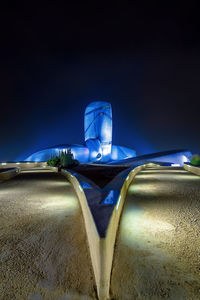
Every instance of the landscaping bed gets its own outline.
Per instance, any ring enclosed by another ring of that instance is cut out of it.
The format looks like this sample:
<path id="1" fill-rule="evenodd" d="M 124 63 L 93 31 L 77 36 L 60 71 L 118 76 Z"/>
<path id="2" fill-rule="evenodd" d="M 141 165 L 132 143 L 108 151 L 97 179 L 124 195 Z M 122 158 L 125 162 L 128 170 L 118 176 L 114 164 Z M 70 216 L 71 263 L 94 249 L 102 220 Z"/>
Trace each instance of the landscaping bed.
<path id="1" fill-rule="evenodd" d="M 127 168 L 128 167 L 110 166 L 99 166 L 87 165 L 82 164 L 78 166 L 73 168 L 74 171 L 86 177 L 91 180 L 101 188 L 102 188 L 106 185 L 118 174 Z"/>

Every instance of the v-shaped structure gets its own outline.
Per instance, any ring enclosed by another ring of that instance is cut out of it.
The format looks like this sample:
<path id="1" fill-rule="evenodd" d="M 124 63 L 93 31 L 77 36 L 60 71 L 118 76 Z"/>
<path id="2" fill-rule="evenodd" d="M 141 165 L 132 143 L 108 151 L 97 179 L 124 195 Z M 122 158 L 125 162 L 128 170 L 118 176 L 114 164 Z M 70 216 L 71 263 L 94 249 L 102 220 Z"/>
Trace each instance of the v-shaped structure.
<path id="1" fill-rule="evenodd" d="M 123 205 L 128 188 L 134 177 L 139 172 L 144 168 L 148 167 L 157 166 L 152 163 L 146 164 L 141 161 L 139 163 L 135 163 L 131 168 L 128 168 L 123 171 L 118 173 L 108 184 L 101 188 L 91 180 L 77 172 L 71 170 L 63 169 L 61 172 L 73 185 L 78 197 L 80 205 L 82 209 L 87 236 L 92 264 L 97 288 L 98 298 L 101 300 L 109 299 L 109 293 L 113 256 L 117 230 Z M 113 168 L 108 166 L 105 168 L 105 174 L 108 168 Z"/>

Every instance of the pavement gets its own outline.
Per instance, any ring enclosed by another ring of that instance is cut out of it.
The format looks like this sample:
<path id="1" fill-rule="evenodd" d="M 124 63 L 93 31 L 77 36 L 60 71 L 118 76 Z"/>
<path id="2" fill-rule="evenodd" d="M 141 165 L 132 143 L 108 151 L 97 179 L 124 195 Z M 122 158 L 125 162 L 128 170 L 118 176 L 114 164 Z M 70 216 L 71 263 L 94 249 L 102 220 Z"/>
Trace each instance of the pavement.
<path id="1" fill-rule="evenodd" d="M 8 181 L 0 181 L 0 300 L 88 300 L 97 299 L 95 284 L 87 241 L 84 223 L 78 200 L 70 183 L 62 175 L 43 169 L 27 171 Z M 128 191 L 120 223 L 115 247 L 110 290 L 112 300 L 158 300 L 162 299 L 181 300 L 200 300 L 200 177 L 190 173 L 181 168 L 157 167 L 144 169 L 133 180 Z"/>
<path id="2" fill-rule="evenodd" d="M 9 181 L 0 182 L 0 300 L 21 300 L 25 299 L 32 300 L 55 300 L 96 299 L 95 285 L 87 241 L 84 223 L 78 200 L 70 183 L 62 176 L 48 170 L 33 170 L 22 173 Z"/>
<path id="3" fill-rule="evenodd" d="M 142 171 L 136 176 L 129 188 L 121 219 L 115 248 L 111 282 L 111 298 L 121 300 L 137 299 L 146 300 L 174 299 L 181 300 L 196 300 L 200 299 L 200 194 L 200 177 L 192 174 L 186 171 L 182 168 L 178 168 L 158 167 L 160 168 L 149 168 Z"/>

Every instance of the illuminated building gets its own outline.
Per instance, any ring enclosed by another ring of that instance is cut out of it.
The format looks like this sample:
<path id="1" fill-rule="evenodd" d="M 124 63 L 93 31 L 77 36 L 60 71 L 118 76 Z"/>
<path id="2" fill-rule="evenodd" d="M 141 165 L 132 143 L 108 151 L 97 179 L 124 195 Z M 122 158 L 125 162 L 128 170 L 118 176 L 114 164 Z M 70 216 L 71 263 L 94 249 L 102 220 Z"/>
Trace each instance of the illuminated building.
<path id="1" fill-rule="evenodd" d="M 122 160 L 136 156 L 135 150 L 122 146 L 112 145 L 112 112 L 111 103 L 99 101 L 90 103 L 86 108 L 84 117 L 85 145 L 69 144 L 61 145 L 48 148 L 39 151 L 29 156 L 25 161 L 35 161 L 37 162 L 46 161 L 52 157 L 50 156 L 59 156 L 59 153 L 66 150 L 70 148 L 74 156 L 80 163 L 95 162 L 99 161 L 103 163 L 114 161 Z"/>
<path id="2" fill-rule="evenodd" d="M 30 161 L 39 162 L 46 161 L 53 156 L 59 156 L 61 151 L 65 151 L 70 148 L 75 159 L 76 159 L 81 163 L 91 163 L 98 162 L 106 164 L 122 164 L 128 167 L 133 167 L 136 161 L 149 161 L 165 163 L 182 165 L 186 162 L 188 162 L 191 155 L 191 152 L 187 150 L 176 150 L 160 152 L 136 157 L 136 151 L 127 147 L 114 145 L 112 143 L 112 109 L 110 103 L 100 101 L 90 103 L 86 108 L 84 116 L 84 125 L 85 143 L 82 145 L 72 144 L 68 144 L 51 147 L 41 150 L 29 156 L 25 161 Z"/>

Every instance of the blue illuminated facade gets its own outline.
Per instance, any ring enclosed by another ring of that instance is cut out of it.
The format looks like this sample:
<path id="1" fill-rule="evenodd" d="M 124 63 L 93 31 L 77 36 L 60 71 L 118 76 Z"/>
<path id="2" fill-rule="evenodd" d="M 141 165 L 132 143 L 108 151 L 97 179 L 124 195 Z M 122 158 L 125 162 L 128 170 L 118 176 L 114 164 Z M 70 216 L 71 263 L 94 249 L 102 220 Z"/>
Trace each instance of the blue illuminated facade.
<path id="1" fill-rule="evenodd" d="M 111 104 L 107 102 L 93 102 L 87 106 L 85 112 L 84 124 L 85 142 L 89 150 L 90 155 L 89 160 L 94 161 L 100 160 L 105 163 L 111 159 L 112 137 L 112 113 Z"/>
<path id="2" fill-rule="evenodd" d="M 85 142 L 83 145 L 71 144 L 60 145 L 41 150 L 29 156 L 25 161 L 32 161 L 39 162 L 46 161 L 52 157 L 50 156 L 59 156 L 61 151 L 65 151 L 70 148 L 75 159 L 76 159 L 81 163 L 91 163 L 116 164 L 122 165 L 131 167 L 136 161 L 148 161 L 172 163 L 182 165 L 189 160 L 192 152 L 185 150 L 167 151 L 160 153 L 156 153 L 140 157 L 136 157 L 136 153 L 135 150 L 122 146 L 112 145 L 112 109 L 110 103 L 100 101 L 90 103 L 86 108 L 84 116 L 84 126 Z"/>
<path id="3" fill-rule="evenodd" d="M 127 148 L 127 147 L 112 145 L 112 112 L 111 103 L 99 101 L 90 103 L 86 108 L 84 116 L 84 121 L 85 145 L 77 145 L 69 144 L 56 146 L 45 149 L 37 152 L 29 156 L 25 161 L 37 161 L 35 162 L 47 161 L 52 156 L 58 156 L 61 151 L 65 151 L 70 147 L 75 159 L 76 159 L 81 163 L 97 162 L 106 163 L 113 161 L 123 160 L 129 158 L 137 156 L 135 150 Z"/>

